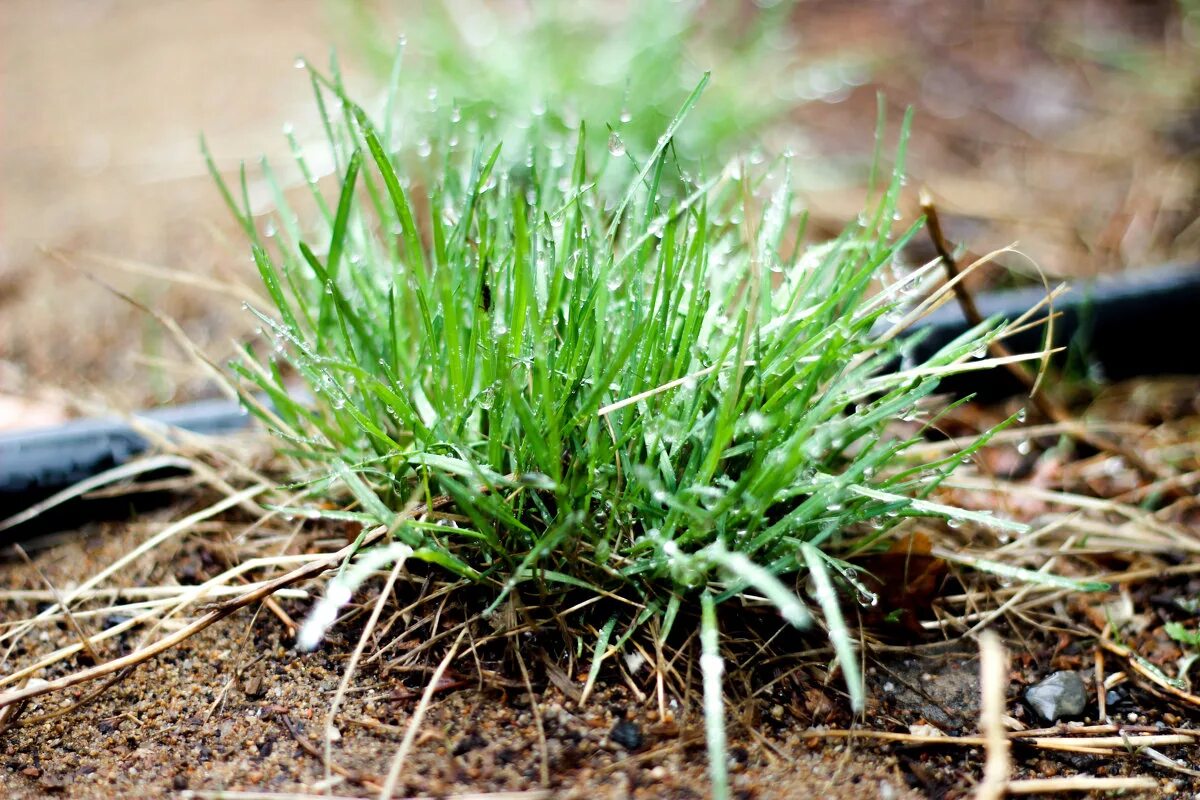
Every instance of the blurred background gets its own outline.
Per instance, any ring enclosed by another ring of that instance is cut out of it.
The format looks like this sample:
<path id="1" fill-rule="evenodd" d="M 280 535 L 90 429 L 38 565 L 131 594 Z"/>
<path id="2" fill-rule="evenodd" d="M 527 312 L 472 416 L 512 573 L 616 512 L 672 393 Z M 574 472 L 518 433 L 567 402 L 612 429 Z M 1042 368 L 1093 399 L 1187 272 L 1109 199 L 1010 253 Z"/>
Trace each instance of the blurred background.
<path id="1" fill-rule="evenodd" d="M 924 185 L 937 200 L 950 236 L 977 254 L 1015 242 L 1047 275 L 1070 278 L 1200 259 L 1200 8 L 1196 0 L 813 1 L 772 2 L 539 2 L 310 0 L 3 0 L 0 20 L 0 427 L 54 420 L 91 405 L 131 408 L 193 398 L 211 390 L 152 318 L 109 291 L 106 283 L 175 320 L 218 361 L 255 326 L 241 307 L 243 288 L 257 283 L 247 249 L 204 168 L 197 137 L 203 131 L 219 168 L 234 179 L 243 160 L 254 175 L 264 154 L 285 173 L 290 151 L 284 125 L 321 173 L 323 132 L 300 56 L 325 67 L 333 50 L 352 93 L 378 105 L 400 36 L 405 41 L 396 110 L 400 145 L 421 159 L 437 148 L 457 146 L 460 127 L 499 137 L 518 155 L 523 139 L 575 128 L 582 119 L 599 145 L 644 158 L 673 113 L 706 70 L 712 82 L 676 143 L 685 169 L 711 174 L 737 153 L 751 160 L 792 152 L 794 177 L 816 238 L 837 234 L 864 206 L 881 96 L 889 126 L 888 151 L 906 106 L 916 109 L 908 160 L 907 222 L 917 217 L 916 189 Z M 993 282 L 1020 281 L 1031 262 L 1014 256 Z"/>

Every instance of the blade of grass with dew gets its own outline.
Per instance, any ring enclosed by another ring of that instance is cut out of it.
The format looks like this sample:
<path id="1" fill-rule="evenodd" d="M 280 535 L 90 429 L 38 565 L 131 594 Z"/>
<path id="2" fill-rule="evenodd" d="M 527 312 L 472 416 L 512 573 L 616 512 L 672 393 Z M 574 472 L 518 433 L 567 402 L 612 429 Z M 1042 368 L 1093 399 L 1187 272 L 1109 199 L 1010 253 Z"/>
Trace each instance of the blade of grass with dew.
<path id="1" fill-rule="evenodd" d="M 1032 570 L 988 559 L 950 552 L 936 547 L 934 554 L 939 558 L 997 576 L 1006 580 L 1078 592 L 1105 592 L 1111 590 L 1111 584 L 1101 581 L 1072 579 L 1064 576 Z"/>
<path id="2" fill-rule="evenodd" d="M 726 550 L 719 542 L 706 551 L 705 555 L 733 576 L 760 591 L 774 604 L 784 619 L 797 628 L 807 627 L 811 621 L 810 614 L 796 595 L 768 570 L 754 563 L 743 554 Z"/>
<path id="3" fill-rule="evenodd" d="M 580 704 L 584 703 L 590 695 L 596 681 L 599 676 L 610 638 L 617 623 L 617 617 L 612 615 L 601 628 L 598 634 L 591 664 L 580 698 Z"/>
<path id="4" fill-rule="evenodd" d="M 722 685 L 724 662 L 720 653 L 719 634 L 714 601 L 711 595 L 706 592 L 701 594 L 701 652 L 700 661 L 703 685 L 705 732 L 712 792 L 712 800 L 727 800 L 730 796 L 727 765 L 728 759 L 725 725 L 725 712 Z"/>
<path id="5" fill-rule="evenodd" d="M 814 582 L 816 598 L 823 612 L 830 641 L 838 658 L 850 696 L 852 711 L 860 713 L 865 709 L 865 687 L 852 637 L 842 613 L 838 596 L 829 574 L 823 553 L 812 544 L 805 542 L 800 545 L 804 561 Z"/>

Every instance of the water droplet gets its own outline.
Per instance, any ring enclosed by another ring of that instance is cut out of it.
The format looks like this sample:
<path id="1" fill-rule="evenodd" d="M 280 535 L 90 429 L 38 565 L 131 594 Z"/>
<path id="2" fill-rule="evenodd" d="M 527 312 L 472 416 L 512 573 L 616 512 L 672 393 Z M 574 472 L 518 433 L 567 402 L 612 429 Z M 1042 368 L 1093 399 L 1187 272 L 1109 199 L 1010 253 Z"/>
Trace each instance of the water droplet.
<path id="1" fill-rule="evenodd" d="M 1016 421 L 1020 423 L 1024 423 L 1027 418 L 1027 409 L 1023 408 L 1017 412 L 1016 417 Z"/>
<path id="2" fill-rule="evenodd" d="M 618 133 L 614 131 L 610 135 L 608 142 L 608 150 L 613 157 L 621 157 L 625 155 L 626 151 L 626 147 L 624 142 Z"/>
<path id="3" fill-rule="evenodd" d="M 621 111 L 619 119 L 621 123 L 626 124 L 632 121 L 633 116 L 632 116 L 631 112 L 626 109 Z"/>
<path id="4" fill-rule="evenodd" d="M 297 57 L 293 63 L 294 68 L 299 69 L 304 69 L 307 65 L 307 60 L 303 57 Z"/>

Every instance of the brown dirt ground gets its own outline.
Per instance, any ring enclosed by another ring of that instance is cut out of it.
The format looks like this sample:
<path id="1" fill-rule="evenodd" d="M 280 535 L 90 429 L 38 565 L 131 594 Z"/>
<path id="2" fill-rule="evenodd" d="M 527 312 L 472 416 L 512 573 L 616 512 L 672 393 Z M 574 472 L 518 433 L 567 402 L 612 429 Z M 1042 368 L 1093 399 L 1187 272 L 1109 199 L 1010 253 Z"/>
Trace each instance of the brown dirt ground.
<path id="1" fill-rule="evenodd" d="M 188 789 L 311 791 L 326 777 L 319 754 L 326 712 L 357 634 L 353 622 L 313 654 L 298 654 L 279 620 L 266 613 L 246 611 L 195 637 L 117 683 L 94 702 L 56 718 L 10 731 L 0 743 L 0 791 L 4 797 L 31 798 L 57 793 L 72 797 L 147 796 Z M 474 677 L 470 657 L 455 664 L 462 673 L 432 707 L 407 768 L 399 797 L 527 790 L 540 784 L 541 751 L 534 713 L 542 716 L 553 797 L 666 797 L 684 799 L 706 796 L 703 738 L 696 712 L 685 703 L 672 725 L 659 717 L 652 700 L 634 698 L 626 685 L 604 683 L 583 708 L 533 671 L 536 709 L 523 685 L 501 671 L 484 670 L 487 680 Z M 763 798 L 881 796 L 916 799 L 892 756 L 838 746 L 820 747 L 789 732 L 799 728 L 789 713 L 758 742 L 741 732 L 733 734 L 734 784 L 743 796 Z M 334 748 L 335 793 L 355 795 L 379 785 L 428 676 L 376 666 L 362 669 L 338 717 L 340 739 Z M 82 536 L 39 553 L 37 563 L 51 583 L 64 587 L 96 571 L 184 509 L 174 508 L 151 514 L 138 526 L 89 526 Z M 175 573 L 194 580 L 212 568 L 213 543 L 199 535 L 165 559 L 156 557 L 122 575 L 120 584 L 145 585 Z M 12 655 L 15 666 L 54 646 L 73 642 L 70 632 L 53 626 Z M 10 560 L 0 566 L 3 587 L 36 589 L 43 585 L 21 562 Z M 27 719 L 65 708 L 92 691 L 86 687 L 24 711 Z M 610 733 L 619 719 L 635 724 L 644 741 L 633 748 L 613 743 Z M 113 657 L 134 646 L 134 635 L 103 647 L 101 658 Z M 33 607 L 10 604 L 14 620 L 37 612 Z M 288 607 L 298 617 L 306 603 Z"/>
<path id="2" fill-rule="evenodd" d="M 6 0 L 0 14 L 0 394 L 51 408 L 75 400 L 126 407 L 193 396 L 206 391 L 143 316 L 45 251 L 58 251 L 182 322 L 190 335 L 217 355 L 250 326 L 235 299 L 115 270 L 79 255 L 97 253 L 229 280 L 249 280 L 247 263 L 197 155 L 196 132 L 206 130 L 222 166 L 282 149 L 282 122 L 315 131 L 307 87 L 291 68 L 296 53 L 321 54 L 341 34 L 319 2 L 208 0 L 148 4 L 129 0 Z M 849 43 L 882 57 L 877 80 L 836 105 L 808 107 L 799 116 L 821 153 L 860 154 L 870 150 L 875 88 L 885 88 L 891 104 L 918 106 L 913 175 L 934 189 L 956 230 L 981 251 L 1018 239 L 1053 273 L 1076 274 L 1198 256 L 1195 55 L 1183 45 L 1171 3 L 1021 2 L 994 4 L 804 4 L 798 27 L 815 53 Z M 326 777 L 317 749 L 324 713 L 354 638 L 348 633 L 311 656 L 294 652 L 278 619 L 263 611 L 235 616 L 138 670 L 81 709 L 6 733 L 0 741 L 0 795 L 12 798 L 150 796 L 205 789 L 311 791 Z M 582 709 L 534 672 L 535 699 L 509 682 L 481 686 L 470 684 L 438 696 L 405 776 L 405 792 L 416 795 L 525 789 L 538 786 L 541 752 L 533 714 L 543 718 L 555 797 L 692 797 L 707 794 L 695 708 L 680 708 L 675 731 L 616 679 Z M 968 794 L 983 758 L 978 750 L 829 743 L 796 735 L 811 724 L 845 725 L 834 677 L 827 690 L 792 690 L 732 727 L 736 788 L 752 797 L 956 797 Z M 367 668 L 341 711 L 334 761 L 345 772 L 334 793 L 360 795 L 385 771 L 423 681 Z M 975 668 L 967 650 L 911 664 L 920 648 L 875 664 L 870 726 L 900 730 L 938 716 L 935 706 L 963 707 Z M 174 507 L 126 525 L 93 525 L 36 553 L 37 564 L 55 585 L 69 587 L 183 511 Z M 1021 714 L 1015 688 L 1052 667 L 1090 669 L 1089 654 L 1050 631 L 1042 639 L 1024 632 L 1025 657 L 1015 663 L 1010 711 Z M 1020 775 L 1147 771 L 1139 762 L 1060 757 L 1022 753 Z M 121 576 L 130 585 L 165 582 L 184 568 L 205 572 L 205 537 L 196 536 L 174 555 Z M 1197 715 L 1131 690 L 1120 710 L 1142 725 L 1193 726 Z M 856 211 L 861 191 L 849 187 L 810 196 L 833 228 Z M 72 637 L 55 627 L 4 662 L 5 671 Z M 624 716 L 646 735 L 633 753 L 609 740 L 613 723 Z M 0 587 L 42 588 L 24 564 L 0 563 Z M 1157 771 L 1163 794 L 1197 791 L 1192 779 Z M 83 696 L 56 696 L 26 711 L 26 721 Z M 946 723 L 954 731 L 972 731 L 973 711 Z M 32 609 L 8 603 L 0 620 L 24 617 Z M 1093 44 L 1116 37 L 1123 50 L 1099 53 Z M 1113 68 L 1119 55 L 1130 55 L 1137 69 Z M 132 639 L 111 644 L 105 658 L 133 645 Z M 897 692 L 899 674 L 919 689 Z"/>

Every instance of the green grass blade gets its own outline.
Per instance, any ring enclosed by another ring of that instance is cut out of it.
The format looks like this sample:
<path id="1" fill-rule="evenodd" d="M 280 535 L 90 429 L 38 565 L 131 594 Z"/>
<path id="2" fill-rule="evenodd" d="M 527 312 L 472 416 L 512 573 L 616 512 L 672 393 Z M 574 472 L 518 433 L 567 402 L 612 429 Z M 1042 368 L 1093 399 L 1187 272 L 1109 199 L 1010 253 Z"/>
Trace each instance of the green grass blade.
<path id="1" fill-rule="evenodd" d="M 701 652 L 700 661 L 703 685 L 705 732 L 713 800 L 728 800 L 730 793 L 727 764 L 728 758 L 725 724 L 725 711 L 722 684 L 724 662 L 720 653 L 719 634 L 713 598 L 708 592 L 701 593 Z"/>
<path id="2" fill-rule="evenodd" d="M 861 713 L 865 707 L 865 688 L 854 642 L 841 610 L 840 602 L 828 571 L 824 554 L 815 546 L 807 542 L 800 545 L 805 564 L 814 581 L 816 598 L 824 615 L 829 638 L 837 655 L 851 699 L 851 706 L 855 713 Z"/>

